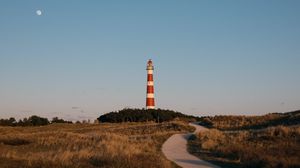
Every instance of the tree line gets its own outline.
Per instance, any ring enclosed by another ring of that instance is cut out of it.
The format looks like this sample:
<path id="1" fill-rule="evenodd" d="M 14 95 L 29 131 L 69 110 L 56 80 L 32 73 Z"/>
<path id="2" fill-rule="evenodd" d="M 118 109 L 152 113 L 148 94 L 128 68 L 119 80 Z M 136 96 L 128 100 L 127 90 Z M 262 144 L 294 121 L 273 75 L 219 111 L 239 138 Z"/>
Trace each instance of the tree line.
<path id="1" fill-rule="evenodd" d="M 27 118 L 24 118 L 17 121 L 16 119 L 12 117 L 8 119 L 0 119 L 0 126 L 40 126 L 47 125 L 53 123 L 72 123 L 72 121 L 66 121 L 57 117 L 55 117 L 50 121 L 46 118 L 41 117 L 34 115 Z"/>
<path id="2" fill-rule="evenodd" d="M 127 108 L 120 110 L 107 113 L 97 118 L 99 122 L 109 122 L 113 123 L 126 122 L 146 122 L 148 121 L 161 122 L 173 120 L 177 118 L 188 120 L 198 120 L 199 118 L 194 116 L 182 114 L 182 113 L 171 110 L 163 109 L 134 109 Z"/>
<path id="3" fill-rule="evenodd" d="M 100 122 L 109 122 L 113 123 L 128 122 L 145 122 L 149 121 L 160 122 L 170 121 L 176 119 L 191 121 L 196 121 L 200 120 L 200 118 L 195 116 L 182 114 L 182 113 L 171 110 L 165 109 L 134 109 L 127 108 L 117 111 L 110 112 L 100 116 L 96 119 Z M 66 121 L 57 117 L 55 117 L 50 121 L 46 118 L 45 118 L 38 116 L 34 115 L 27 118 L 24 118 L 17 121 L 16 119 L 12 117 L 8 119 L 0 119 L 0 126 L 41 126 L 50 124 L 55 123 L 72 123 L 72 121 Z M 77 124 L 81 123 L 85 124 L 88 123 L 92 123 L 89 121 L 85 121 L 85 120 L 81 122 L 80 121 L 74 122 Z"/>

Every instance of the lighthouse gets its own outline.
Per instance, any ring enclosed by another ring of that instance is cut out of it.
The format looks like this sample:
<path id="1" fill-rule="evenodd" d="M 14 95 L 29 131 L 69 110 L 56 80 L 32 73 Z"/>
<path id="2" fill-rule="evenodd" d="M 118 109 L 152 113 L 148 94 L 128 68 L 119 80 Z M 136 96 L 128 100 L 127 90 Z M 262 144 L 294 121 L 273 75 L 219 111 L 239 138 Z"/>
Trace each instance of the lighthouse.
<path id="1" fill-rule="evenodd" d="M 146 109 L 153 109 L 155 108 L 154 93 L 154 88 L 153 75 L 153 71 L 154 69 L 153 64 L 151 59 L 149 59 L 147 63 L 147 69 L 146 67 L 147 73 L 147 87 L 146 104 Z"/>

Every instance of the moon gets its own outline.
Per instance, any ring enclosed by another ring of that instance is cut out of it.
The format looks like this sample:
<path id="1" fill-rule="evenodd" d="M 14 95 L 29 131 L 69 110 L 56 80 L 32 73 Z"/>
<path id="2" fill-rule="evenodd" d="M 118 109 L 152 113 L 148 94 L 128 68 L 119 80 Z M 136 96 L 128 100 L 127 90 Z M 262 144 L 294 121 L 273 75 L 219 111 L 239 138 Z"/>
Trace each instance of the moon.
<path id="1" fill-rule="evenodd" d="M 41 10 L 37 10 L 36 13 L 38 16 L 42 15 L 42 11 Z"/>

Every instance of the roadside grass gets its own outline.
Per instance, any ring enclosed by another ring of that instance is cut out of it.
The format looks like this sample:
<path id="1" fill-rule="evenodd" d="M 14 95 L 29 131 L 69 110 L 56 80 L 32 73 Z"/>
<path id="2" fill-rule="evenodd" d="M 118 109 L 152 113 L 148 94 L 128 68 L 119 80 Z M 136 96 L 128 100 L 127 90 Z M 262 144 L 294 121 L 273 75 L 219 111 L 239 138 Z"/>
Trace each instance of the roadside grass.
<path id="1" fill-rule="evenodd" d="M 5 168 L 15 168 L 19 167 L 30 168 L 35 168 L 39 167 L 48 168 L 52 167 L 63 168 L 76 168 L 83 167 L 87 168 L 102 167 L 110 167 L 114 168 L 125 167 L 131 168 L 150 167 L 159 167 L 168 168 L 176 166 L 166 159 L 160 150 L 163 143 L 168 137 L 175 133 L 189 132 L 193 129 L 184 122 L 176 121 L 177 122 L 155 123 L 150 122 L 146 123 L 91 124 L 53 124 L 45 126 L 35 127 L 0 127 L 0 167 Z"/>

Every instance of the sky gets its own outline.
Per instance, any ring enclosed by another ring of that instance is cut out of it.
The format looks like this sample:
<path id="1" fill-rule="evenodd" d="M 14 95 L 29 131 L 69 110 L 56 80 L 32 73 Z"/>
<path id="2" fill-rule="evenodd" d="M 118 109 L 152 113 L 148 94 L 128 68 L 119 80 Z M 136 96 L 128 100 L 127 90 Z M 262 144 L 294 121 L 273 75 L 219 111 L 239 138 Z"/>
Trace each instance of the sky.
<path id="1" fill-rule="evenodd" d="M 248 1 L 232 0 L 228 1 L 206 0 L 155 0 L 147 1 L 133 0 L 125 1 L 117 0 L 107 1 L 89 0 L 1 0 L 0 5 L 0 118 L 14 117 L 19 118 L 37 115 L 50 118 L 56 116 L 71 120 L 94 119 L 105 113 L 126 108 L 145 108 L 146 92 L 146 61 L 152 59 L 155 67 L 154 74 L 155 99 L 157 108 L 170 109 L 197 116 L 212 115 L 261 115 L 272 112 L 285 112 L 300 109 L 300 0 L 254 0 Z M 37 15 L 36 10 L 41 10 L 43 14 Z"/>

